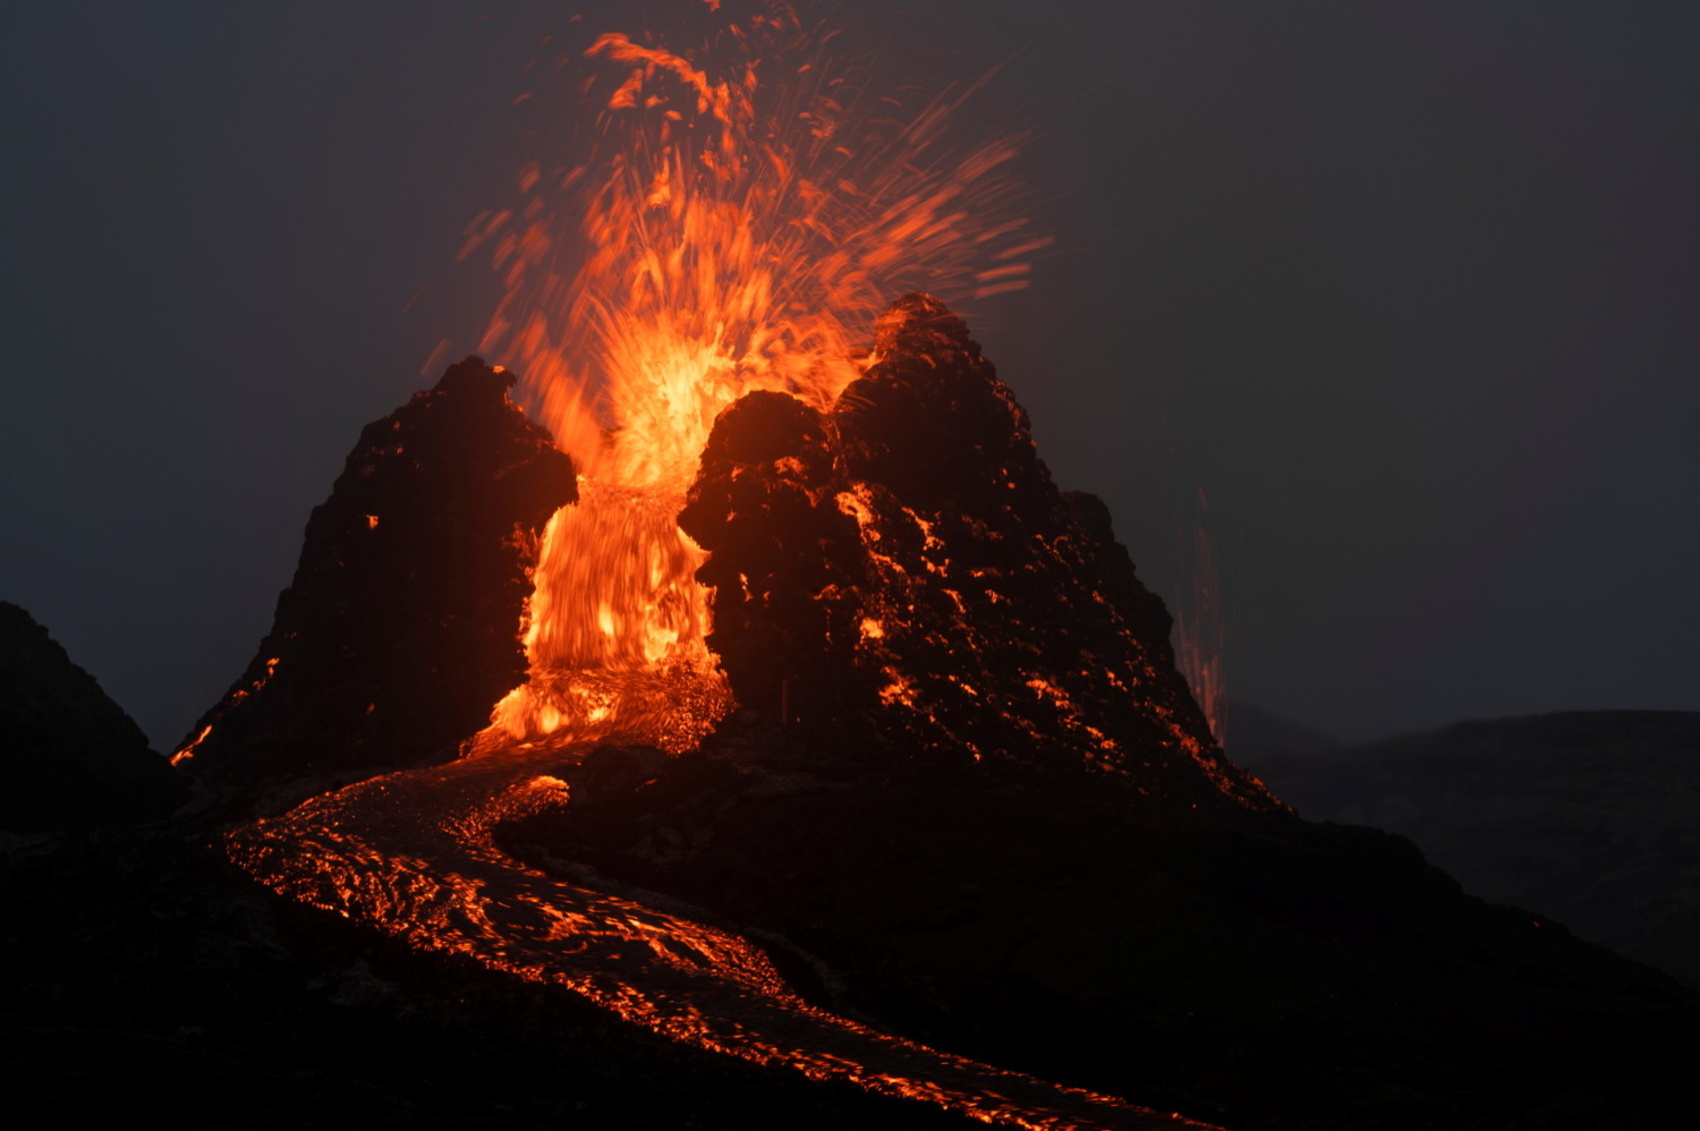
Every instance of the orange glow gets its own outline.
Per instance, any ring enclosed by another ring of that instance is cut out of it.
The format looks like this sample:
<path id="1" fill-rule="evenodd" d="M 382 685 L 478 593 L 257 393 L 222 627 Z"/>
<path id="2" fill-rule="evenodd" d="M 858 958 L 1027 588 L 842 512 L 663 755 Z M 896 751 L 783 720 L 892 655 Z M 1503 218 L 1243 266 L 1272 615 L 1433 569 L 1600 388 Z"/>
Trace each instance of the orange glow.
<path id="1" fill-rule="evenodd" d="M 783 391 L 825 409 L 871 360 L 855 350 L 892 296 L 918 288 L 961 302 L 1026 285 L 1026 256 L 1046 245 L 1013 210 L 1020 191 L 1006 171 L 1023 138 L 997 137 L 954 149 L 947 138 L 951 114 L 970 91 L 948 91 L 903 113 L 868 92 L 867 67 L 828 54 L 832 32 L 807 26 L 790 6 L 777 4 L 699 48 L 679 52 L 653 39 L 606 33 L 585 53 L 598 70 L 588 97 L 598 130 L 587 161 L 557 168 L 529 160 L 516 177 L 519 201 L 480 216 L 468 227 L 462 257 L 484 248 L 505 289 L 480 345 L 522 374 L 521 397 L 579 465 L 581 500 L 557 514 L 546 532 L 525 632 L 531 677 L 495 708 L 492 725 L 516 740 L 620 731 L 677 752 L 693 746 L 732 702 L 704 640 L 709 627 L 706 590 L 693 578 L 705 555 L 675 524 L 715 416 L 739 397 L 757 390 Z M 863 518 L 854 497 L 840 502 Z"/>
<path id="2" fill-rule="evenodd" d="M 171 765 L 175 766 L 180 765 L 194 757 L 195 750 L 207 737 L 214 728 L 209 724 L 190 742 L 173 754 L 169 760 Z"/>

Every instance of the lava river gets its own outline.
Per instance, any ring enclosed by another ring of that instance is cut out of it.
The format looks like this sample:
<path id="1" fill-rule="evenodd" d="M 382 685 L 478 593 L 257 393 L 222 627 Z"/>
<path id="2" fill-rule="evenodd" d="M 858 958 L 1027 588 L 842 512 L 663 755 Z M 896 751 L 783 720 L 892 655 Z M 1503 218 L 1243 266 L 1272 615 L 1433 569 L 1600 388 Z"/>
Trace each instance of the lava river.
<path id="1" fill-rule="evenodd" d="M 813 1007 L 788 988 L 762 951 L 739 936 L 634 899 L 571 884 L 523 865 L 502 852 L 491 836 L 496 824 L 561 802 L 566 785 L 551 773 L 596 745 L 581 734 L 576 745 L 496 743 L 486 733 L 465 758 L 448 764 L 392 773 L 312 799 L 281 817 L 255 821 L 228 833 L 228 850 L 238 865 L 279 893 L 377 927 L 417 948 L 468 955 L 496 972 L 573 991 L 629 1021 L 688 1043 L 763 1064 L 787 1065 L 814 1079 L 844 1078 L 870 1091 L 932 1103 L 991 1124 L 1035 1129 L 1207 1127 L 1186 1119 L 938 1051 Z"/>

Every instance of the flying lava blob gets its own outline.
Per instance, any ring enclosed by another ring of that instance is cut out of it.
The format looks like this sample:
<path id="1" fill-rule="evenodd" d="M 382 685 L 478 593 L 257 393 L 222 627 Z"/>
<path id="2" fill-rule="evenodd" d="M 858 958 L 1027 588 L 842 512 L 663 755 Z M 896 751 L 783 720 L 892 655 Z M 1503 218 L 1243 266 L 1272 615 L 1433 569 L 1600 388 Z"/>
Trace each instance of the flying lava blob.
<path id="1" fill-rule="evenodd" d="M 1048 245 L 1018 212 L 1024 189 L 1010 171 L 1022 134 L 955 142 L 952 116 L 985 80 L 908 104 L 875 88 L 869 62 L 788 4 L 773 3 L 737 22 L 710 4 L 708 34 L 687 48 L 652 35 L 603 34 L 580 60 L 562 57 L 558 65 L 591 68 L 579 115 L 593 127 L 570 161 L 528 160 L 517 176 L 518 201 L 473 221 L 461 255 L 486 255 L 503 288 L 479 349 L 523 375 L 519 396 L 580 467 L 580 502 L 557 513 L 546 534 L 524 632 L 530 663 L 529 680 L 497 705 L 492 730 L 515 741 L 624 732 L 676 751 L 695 745 L 732 702 L 707 646 L 708 596 L 694 576 L 705 555 L 675 523 L 711 427 L 721 411 L 750 391 L 782 391 L 822 411 L 866 368 L 874 318 L 895 294 L 921 289 L 960 303 L 1027 286 L 1030 254 Z"/>

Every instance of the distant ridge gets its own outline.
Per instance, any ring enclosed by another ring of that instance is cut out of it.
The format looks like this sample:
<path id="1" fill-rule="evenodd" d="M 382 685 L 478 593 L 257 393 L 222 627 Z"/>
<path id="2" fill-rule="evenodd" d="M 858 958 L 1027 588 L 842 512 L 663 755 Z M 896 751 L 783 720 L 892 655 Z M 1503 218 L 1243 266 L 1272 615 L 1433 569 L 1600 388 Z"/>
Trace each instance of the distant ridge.
<path id="1" fill-rule="evenodd" d="M 1700 796 L 1700 712 L 1605 710 L 1473 721 L 1367 744 L 1291 753 L 1259 762 L 1258 772 L 1280 796 L 1308 818 L 1371 825 L 1407 836 L 1475 895 L 1550 915 L 1585 938 L 1700 983 L 1700 828 L 1694 819 Z"/>
<path id="2" fill-rule="evenodd" d="M 64 648 L 20 606 L 0 600 L 0 747 L 5 754 L 6 786 L 0 793 L 0 828 L 26 832 L 53 831 L 139 821 L 165 816 L 188 798 L 188 784 L 173 773 L 131 717 L 102 690 L 94 676 L 72 662 Z"/>
<path id="3" fill-rule="evenodd" d="M 1277 756 L 1333 750 L 1345 745 L 1338 737 L 1231 697 L 1225 700 L 1226 732 L 1229 737 L 1228 754 L 1238 765 L 1251 766 Z"/>

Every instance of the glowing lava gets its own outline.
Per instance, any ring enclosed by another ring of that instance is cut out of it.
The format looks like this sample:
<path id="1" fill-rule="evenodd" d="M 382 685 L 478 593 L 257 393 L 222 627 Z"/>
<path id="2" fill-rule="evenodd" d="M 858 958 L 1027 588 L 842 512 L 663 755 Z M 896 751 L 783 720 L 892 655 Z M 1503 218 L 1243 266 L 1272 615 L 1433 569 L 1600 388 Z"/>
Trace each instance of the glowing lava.
<path id="1" fill-rule="evenodd" d="M 834 32 L 807 26 L 790 5 L 775 4 L 741 24 L 725 21 L 699 46 L 682 52 L 620 34 L 604 34 L 585 54 L 607 70 L 592 80 L 594 133 L 576 161 L 529 161 L 517 180 L 521 203 L 480 217 L 469 227 L 463 255 L 486 251 L 505 288 L 479 351 L 502 356 L 523 376 L 522 398 L 580 466 L 582 502 L 557 514 L 544 541 L 527 632 L 531 678 L 497 707 L 493 724 L 515 739 L 574 731 L 618 715 L 622 730 L 677 752 L 694 745 L 732 702 L 704 641 L 708 626 L 706 593 L 693 576 L 704 555 L 675 524 L 712 423 L 723 408 L 752 390 L 784 391 L 824 410 L 868 362 L 854 352 L 891 296 L 919 288 L 960 301 L 1025 287 L 1026 255 L 1046 245 L 1013 210 L 1021 191 L 1006 170 L 1022 139 L 1002 136 L 957 149 L 947 139 L 951 113 L 974 90 L 945 92 L 912 111 L 873 91 L 866 61 L 834 55 Z"/>
<path id="2" fill-rule="evenodd" d="M 1161 1131 L 1180 1127 L 1214 1131 L 1208 1125 L 942 1052 L 810 1006 L 789 990 L 762 950 L 738 936 L 667 909 L 567 883 L 524 867 L 502 853 L 490 834 L 496 824 L 558 802 L 562 782 L 548 773 L 568 752 L 512 746 L 491 754 L 376 778 L 311 800 L 282 817 L 250 823 L 229 834 L 228 852 L 244 869 L 283 895 L 372 924 L 422 950 L 469 957 L 497 971 L 580 995 L 631 1021 L 690 1044 L 764 1065 L 787 1066 L 811 1078 L 847 1080 L 873 1093 L 924 1101 L 987 1123 L 1036 1131 Z"/>

